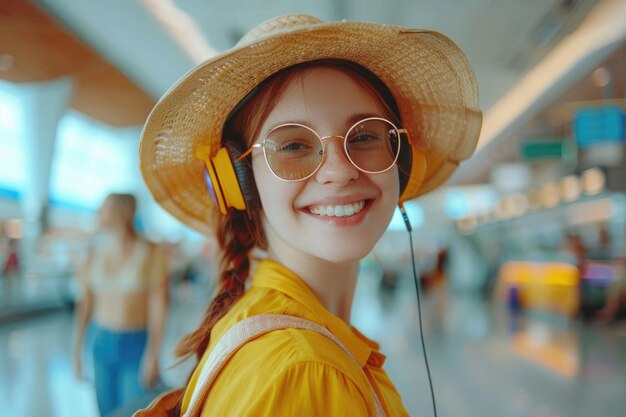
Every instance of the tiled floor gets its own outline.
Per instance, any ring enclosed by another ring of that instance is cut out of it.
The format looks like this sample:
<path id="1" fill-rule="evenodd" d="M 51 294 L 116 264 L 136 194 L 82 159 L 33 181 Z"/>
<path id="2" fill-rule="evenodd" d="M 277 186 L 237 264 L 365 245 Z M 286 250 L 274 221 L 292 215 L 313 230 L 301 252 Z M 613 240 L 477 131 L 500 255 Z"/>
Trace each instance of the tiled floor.
<path id="1" fill-rule="evenodd" d="M 626 332 L 614 327 L 591 326 L 546 316 L 531 315 L 512 317 L 504 309 L 487 304 L 479 297 L 450 295 L 444 291 L 426 293 L 423 298 L 424 331 L 437 402 L 439 417 L 605 417 L 622 416 L 626 407 Z M 71 314 L 66 310 L 0 326 L 0 410 L 2 415 L 21 417 L 97 417 L 91 383 L 73 379 L 69 354 L 72 328 Z M 375 276 L 365 273 L 360 281 L 354 308 L 354 324 L 369 336 L 381 342 L 383 352 L 388 356 L 385 367 L 401 393 L 406 406 L 412 416 L 432 416 L 431 400 L 419 338 L 415 294 L 410 279 L 402 281 L 394 293 L 381 292 Z M 166 346 L 162 360 L 164 369 L 174 360 L 168 355 L 175 341 L 199 320 L 206 292 L 187 287 L 178 287 L 173 295 L 174 302 L 168 325 Z M 189 365 L 165 370 L 164 381 L 173 386 L 183 381 Z"/>

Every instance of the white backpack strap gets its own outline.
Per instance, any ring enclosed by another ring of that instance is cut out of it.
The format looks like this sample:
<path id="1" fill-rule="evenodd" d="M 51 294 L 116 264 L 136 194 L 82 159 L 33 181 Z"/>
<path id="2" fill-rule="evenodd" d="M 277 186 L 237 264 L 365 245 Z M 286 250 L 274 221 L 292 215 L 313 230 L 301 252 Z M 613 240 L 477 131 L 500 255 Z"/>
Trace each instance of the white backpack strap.
<path id="1" fill-rule="evenodd" d="M 349 350 L 330 332 L 323 326 L 301 318 L 287 315 L 275 314 L 264 314 L 249 317 L 237 323 L 226 332 L 219 341 L 209 356 L 199 376 L 187 410 L 183 417 L 197 417 L 202 409 L 203 403 L 217 376 L 222 368 L 239 349 L 248 342 L 267 333 L 275 330 L 293 328 L 313 331 L 322 334 L 340 347 L 353 361 L 360 368 L 359 364 Z M 385 417 L 384 408 L 372 387 L 372 393 L 374 400 L 376 412 L 376 417 Z"/>

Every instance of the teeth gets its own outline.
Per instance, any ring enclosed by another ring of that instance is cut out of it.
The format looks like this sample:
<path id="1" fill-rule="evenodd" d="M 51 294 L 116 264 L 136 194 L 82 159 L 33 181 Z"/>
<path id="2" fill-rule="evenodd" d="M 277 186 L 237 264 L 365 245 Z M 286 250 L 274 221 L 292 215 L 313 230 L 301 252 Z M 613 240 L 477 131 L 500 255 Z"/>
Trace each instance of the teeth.
<path id="1" fill-rule="evenodd" d="M 324 206 L 319 206 L 311 207 L 310 211 L 316 215 L 325 216 L 344 217 L 351 216 L 359 212 L 363 209 L 365 202 L 361 201 L 356 203 L 344 205 Z"/>

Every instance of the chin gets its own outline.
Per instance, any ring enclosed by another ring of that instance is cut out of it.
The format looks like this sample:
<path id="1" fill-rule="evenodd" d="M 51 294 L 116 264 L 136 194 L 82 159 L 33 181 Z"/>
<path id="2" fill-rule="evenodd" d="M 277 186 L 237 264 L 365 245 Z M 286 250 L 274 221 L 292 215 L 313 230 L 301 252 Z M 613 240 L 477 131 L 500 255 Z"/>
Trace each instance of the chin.
<path id="1" fill-rule="evenodd" d="M 357 245 L 351 245 L 344 242 L 340 245 L 324 245 L 322 251 L 318 251 L 317 256 L 318 257 L 327 261 L 328 262 L 340 264 L 342 263 L 357 262 L 363 259 L 370 253 L 374 246 L 374 244 L 366 245 L 362 242 Z"/>

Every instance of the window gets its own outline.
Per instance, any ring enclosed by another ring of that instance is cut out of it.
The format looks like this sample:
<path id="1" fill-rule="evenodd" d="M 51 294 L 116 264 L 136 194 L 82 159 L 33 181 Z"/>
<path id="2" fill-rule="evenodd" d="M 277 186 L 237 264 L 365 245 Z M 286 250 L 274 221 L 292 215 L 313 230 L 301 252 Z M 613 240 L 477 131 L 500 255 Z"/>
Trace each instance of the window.
<path id="1" fill-rule="evenodd" d="M 23 122 L 21 116 L 20 104 L 18 94 L 15 88 L 11 84 L 0 81 L 0 156 L 2 163 L 2 169 L 0 169 L 0 198 L 5 197 L 17 199 L 24 185 L 25 177 L 23 157 L 24 157 L 22 131 Z"/>
<path id="2" fill-rule="evenodd" d="M 140 128 L 120 129 L 111 128 L 91 120 L 75 112 L 68 112 L 59 125 L 51 176 L 50 198 L 53 205 L 90 211 L 97 209 L 106 195 L 111 192 L 132 192 L 140 179 L 136 162 L 137 158 L 137 144 Z"/>

